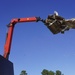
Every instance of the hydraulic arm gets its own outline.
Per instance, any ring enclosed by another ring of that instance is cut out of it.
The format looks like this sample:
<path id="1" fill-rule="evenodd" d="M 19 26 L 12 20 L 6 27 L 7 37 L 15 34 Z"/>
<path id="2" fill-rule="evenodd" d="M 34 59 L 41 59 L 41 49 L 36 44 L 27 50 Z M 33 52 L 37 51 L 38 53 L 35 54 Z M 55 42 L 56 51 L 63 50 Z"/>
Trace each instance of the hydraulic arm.
<path id="1" fill-rule="evenodd" d="M 39 17 L 35 17 L 23 18 L 16 18 L 11 20 L 11 21 L 8 25 L 8 30 L 6 40 L 4 47 L 4 56 L 3 54 L 4 58 L 8 59 L 9 57 L 11 45 L 13 33 L 14 28 L 16 23 L 27 22 L 35 22 L 42 21 L 53 34 L 57 34 L 61 32 L 61 33 L 65 33 L 63 32 L 66 31 L 72 28 L 73 29 L 75 29 L 75 19 L 73 19 L 67 20 L 60 16 L 59 16 L 57 12 L 56 12 L 52 15 L 48 15 L 48 17 L 44 20 Z"/>
<path id="2" fill-rule="evenodd" d="M 8 59 L 9 57 L 11 45 L 13 33 L 14 27 L 16 23 L 27 22 L 36 22 L 41 21 L 40 17 L 30 17 L 28 18 L 18 18 L 12 19 L 10 23 L 8 25 L 8 30 L 6 38 L 6 41 L 4 47 L 4 56 L 3 54 L 4 58 Z"/>

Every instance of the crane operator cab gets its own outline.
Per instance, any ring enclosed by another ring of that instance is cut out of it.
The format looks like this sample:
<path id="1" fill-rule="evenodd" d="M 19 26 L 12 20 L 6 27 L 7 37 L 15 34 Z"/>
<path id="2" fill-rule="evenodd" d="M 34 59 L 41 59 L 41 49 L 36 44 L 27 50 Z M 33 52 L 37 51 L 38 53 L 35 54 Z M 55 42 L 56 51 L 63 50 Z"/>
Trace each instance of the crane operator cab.
<path id="1" fill-rule="evenodd" d="M 55 11 L 53 15 L 48 15 L 47 19 L 44 21 L 45 24 L 48 28 L 53 34 L 56 34 L 62 32 L 60 33 L 64 33 L 64 31 L 69 30 L 71 28 L 75 29 L 75 24 L 75 20 L 71 21 L 73 20 L 69 19 L 71 20 L 66 20 L 62 17 L 57 14 L 59 13 Z M 72 23 L 73 21 L 74 21 L 74 23 Z"/>

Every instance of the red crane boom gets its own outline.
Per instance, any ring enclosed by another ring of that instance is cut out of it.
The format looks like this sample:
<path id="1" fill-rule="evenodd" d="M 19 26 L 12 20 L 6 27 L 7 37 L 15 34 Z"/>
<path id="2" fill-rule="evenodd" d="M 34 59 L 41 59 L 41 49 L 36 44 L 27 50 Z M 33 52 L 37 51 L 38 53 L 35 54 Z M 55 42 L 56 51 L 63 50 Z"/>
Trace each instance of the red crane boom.
<path id="1" fill-rule="evenodd" d="M 75 26 L 69 23 L 67 23 L 67 21 L 62 17 L 55 14 L 51 15 L 48 15 L 47 19 L 44 20 L 39 17 L 35 17 L 23 18 L 18 18 L 12 19 L 8 26 L 8 31 L 5 44 L 4 47 L 4 56 L 3 54 L 4 58 L 8 59 L 9 57 L 11 45 L 13 33 L 14 27 L 16 23 L 29 22 L 35 22 L 42 21 L 54 35 L 55 34 L 62 32 L 60 33 L 64 33 L 64 31 L 65 31 L 71 28 L 71 27 L 74 28 L 75 28 Z M 69 24 L 71 25 L 68 25 Z"/>

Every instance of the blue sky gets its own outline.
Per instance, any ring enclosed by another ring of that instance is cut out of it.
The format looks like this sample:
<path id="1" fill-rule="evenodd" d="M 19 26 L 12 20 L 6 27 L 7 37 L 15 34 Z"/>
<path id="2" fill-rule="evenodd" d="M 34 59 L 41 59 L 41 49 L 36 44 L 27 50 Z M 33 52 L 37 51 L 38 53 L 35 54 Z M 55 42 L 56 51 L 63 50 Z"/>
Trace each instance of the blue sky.
<path id="1" fill-rule="evenodd" d="M 75 30 L 70 30 L 65 32 L 65 34 L 61 34 L 53 35 L 47 28 L 43 23 L 39 22 L 38 23 L 34 22 L 32 23 L 22 23 L 16 24 L 14 31 L 12 44 L 11 49 L 10 58 L 8 59 L 14 63 L 14 73 L 15 75 L 19 75 L 21 71 L 22 70 L 26 70 L 28 74 L 29 75 L 41 75 L 41 71 L 44 69 L 53 70 L 53 71 L 60 70 L 65 75 L 71 75 L 75 74 L 75 40 Z M 53 13 L 55 10 L 58 11 L 59 15 L 60 15 L 67 19 L 68 18 L 74 18 L 75 16 L 75 9 L 74 11 L 75 5 L 75 1 L 73 0 L 0 0 L 0 7 L 1 11 L 0 12 L 0 45 L 0 54 L 3 55 L 3 53 L 5 41 L 7 29 L 6 25 L 9 23 L 12 18 L 30 17 L 36 16 L 40 16 L 40 17 L 45 19 L 46 18 L 48 14 L 53 14 Z"/>

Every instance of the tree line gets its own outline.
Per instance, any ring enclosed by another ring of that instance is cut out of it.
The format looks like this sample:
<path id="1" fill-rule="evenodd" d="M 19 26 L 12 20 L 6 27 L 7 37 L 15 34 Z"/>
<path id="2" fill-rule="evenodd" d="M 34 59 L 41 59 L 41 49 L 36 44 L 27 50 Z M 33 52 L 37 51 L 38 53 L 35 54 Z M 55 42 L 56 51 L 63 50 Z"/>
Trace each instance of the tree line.
<path id="1" fill-rule="evenodd" d="M 41 73 L 43 75 L 65 75 L 63 74 L 62 73 L 60 70 L 56 70 L 55 72 L 51 70 L 50 71 L 46 69 L 43 69 Z M 27 74 L 26 70 L 22 70 L 20 74 L 21 75 L 27 75 Z"/>

